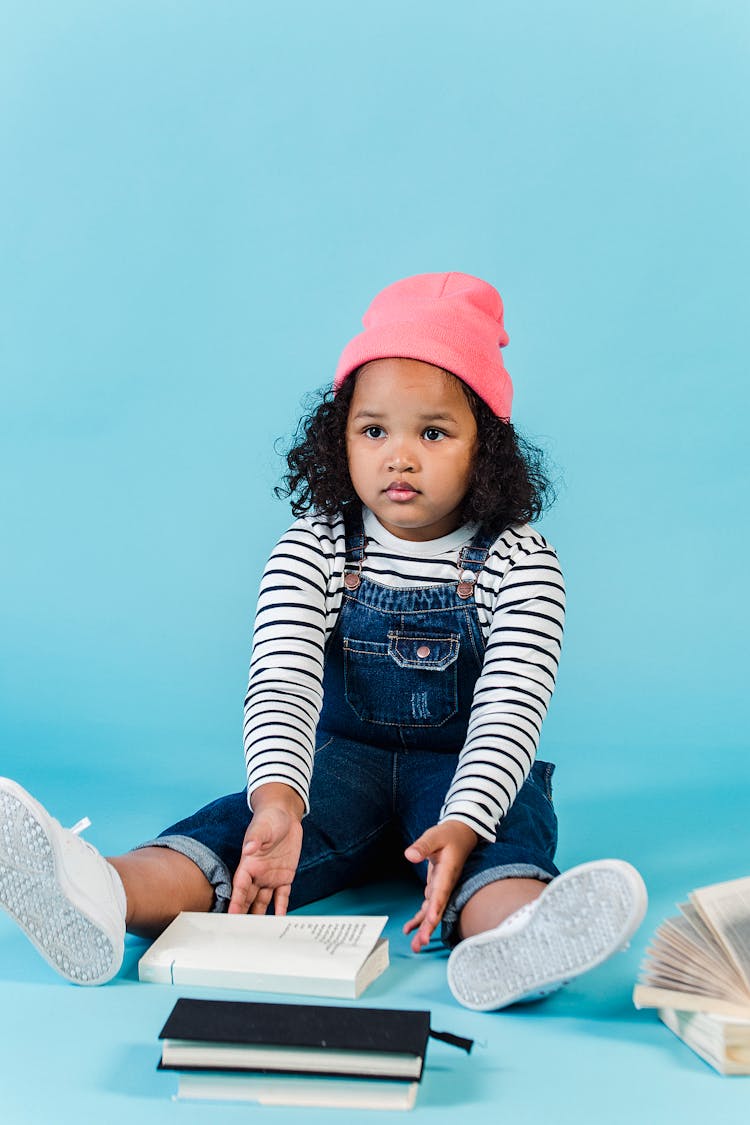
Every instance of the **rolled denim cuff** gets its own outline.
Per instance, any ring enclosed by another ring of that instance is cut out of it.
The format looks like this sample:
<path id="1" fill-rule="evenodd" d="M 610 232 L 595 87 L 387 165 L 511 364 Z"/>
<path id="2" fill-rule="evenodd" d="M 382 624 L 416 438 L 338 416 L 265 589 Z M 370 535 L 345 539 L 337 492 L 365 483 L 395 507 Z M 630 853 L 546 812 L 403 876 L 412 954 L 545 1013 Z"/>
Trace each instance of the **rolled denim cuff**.
<path id="1" fill-rule="evenodd" d="M 441 939 L 446 946 L 453 947 L 461 940 L 457 931 L 460 912 L 469 900 L 479 889 L 494 882 L 508 878 L 533 878 L 545 883 L 550 883 L 555 876 L 542 868 L 533 864 L 516 863 L 496 866 L 480 872 L 469 878 L 456 889 L 451 897 L 443 915 L 441 929 Z"/>
<path id="2" fill-rule="evenodd" d="M 213 887 L 215 895 L 211 912 L 226 912 L 231 898 L 232 886 L 232 874 L 218 856 L 206 846 L 190 837 L 179 835 L 168 835 L 159 837 L 137 846 L 133 851 L 148 847 L 163 847 L 181 853 L 195 863 Z"/>

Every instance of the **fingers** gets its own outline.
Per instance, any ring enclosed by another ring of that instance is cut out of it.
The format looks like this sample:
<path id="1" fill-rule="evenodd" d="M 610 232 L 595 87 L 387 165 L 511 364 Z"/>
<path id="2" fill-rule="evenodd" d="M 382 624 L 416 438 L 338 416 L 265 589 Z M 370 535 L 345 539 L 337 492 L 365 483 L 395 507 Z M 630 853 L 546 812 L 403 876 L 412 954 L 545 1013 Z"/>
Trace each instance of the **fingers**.
<path id="1" fill-rule="evenodd" d="M 283 885 L 275 888 L 271 886 L 258 886 L 243 870 L 239 869 L 233 882 L 232 894 L 228 908 L 229 914 L 248 913 L 262 915 L 267 913 L 269 905 L 274 901 L 274 911 L 276 915 L 281 916 L 287 913 L 291 890 L 291 884 Z"/>
<path id="2" fill-rule="evenodd" d="M 429 944 L 433 933 L 440 919 L 431 920 L 425 908 L 422 908 L 404 927 L 403 932 L 407 934 L 417 930 L 410 944 L 412 951 L 418 953 Z"/>
<path id="3" fill-rule="evenodd" d="M 443 911 L 436 908 L 430 903 L 424 913 L 418 928 L 412 939 L 411 947 L 414 952 L 418 953 L 429 944 L 434 931 L 441 920 Z"/>
<path id="4" fill-rule="evenodd" d="M 299 859 L 302 837 L 301 824 L 281 811 L 270 807 L 254 817 L 245 833 L 240 861 L 234 876 L 229 912 L 233 914 L 250 912 L 259 915 L 265 914 L 273 901 L 277 914 L 285 914 L 288 907 L 291 885 Z"/>
<path id="5" fill-rule="evenodd" d="M 276 889 L 274 901 L 274 909 L 277 916 L 285 915 L 287 912 L 291 889 L 291 884 L 287 884 Z"/>
<path id="6" fill-rule="evenodd" d="M 432 855 L 436 848 L 440 846 L 439 839 L 439 829 L 435 827 L 429 829 L 425 832 L 405 850 L 404 855 L 411 862 L 418 863 L 428 858 Z"/>
<path id="7" fill-rule="evenodd" d="M 252 876 L 243 867 L 241 862 L 232 881 L 232 893 L 228 909 L 229 914 L 247 913 L 258 894 L 258 887 L 253 883 Z"/>
<path id="8" fill-rule="evenodd" d="M 427 911 L 427 904 L 425 900 L 422 906 L 409 921 L 404 924 L 402 932 L 406 934 L 410 933 L 420 925 Z"/>
<path id="9" fill-rule="evenodd" d="M 270 847 L 275 841 L 275 835 L 272 824 L 267 816 L 259 814 L 251 821 L 246 832 L 242 850 L 243 856 L 250 856 Z"/>
<path id="10" fill-rule="evenodd" d="M 411 947 L 414 952 L 419 952 L 430 943 L 434 931 L 441 921 L 450 893 L 441 892 L 439 888 L 436 894 L 435 886 L 428 883 L 423 904 L 411 919 L 403 927 L 404 935 L 417 931 L 412 940 Z"/>
<path id="11" fill-rule="evenodd" d="M 415 863 L 428 859 L 428 867 L 423 905 L 405 925 L 404 934 L 413 933 L 411 948 L 417 954 L 430 943 L 435 930 L 440 923 L 464 863 L 465 855 L 463 847 L 457 844 L 452 829 L 441 826 L 436 826 L 423 833 L 405 852 L 406 858 Z"/>
<path id="12" fill-rule="evenodd" d="M 259 895 L 264 893 L 265 889 L 261 887 L 254 877 L 256 873 L 253 864 L 248 862 L 269 842 L 261 824 L 256 827 L 257 835 L 251 836 L 252 823 L 247 831 L 243 845 L 240 862 L 234 875 L 232 886 L 232 893 L 228 909 L 229 914 L 246 913 L 254 906 Z M 265 914 L 270 895 L 262 906 L 252 912 Z"/>
<path id="13" fill-rule="evenodd" d="M 425 945 L 429 941 L 433 931 L 441 920 L 461 869 L 453 864 L 435 865 L 432 872 L 433 877 L 425 892 L 426 904 L 427 908 L 420 929 L 420 935 Z"/>
<path id="14" fill-rule="evenodd" d="M 272 887 L 263 887 L 258 890 L 250 908 L 250 913 L 263 915 L 267 913 L 268 907 L 273 898 L 274 891 Z"/>
<path id="15" fill-rule="evenodd" d="M 258 887 L 251 881 L 249 887 L 238 871 L 239 878 L 235 877 L 232 895 L 228 909 L 229 914 L 247 913 L 259 915 L 265 915 L 271 902 L 274 901 L 274 911 L 277 916 L 281 916 L 287 913 L 291 890 L 291 883 L 277 888 L 269 887 Z"/>
<path id="16" fill-rule="evenodd" d="M 273 807 L 268 807 L 256 813 L 250 822 L 246 831 L 242 849 L 243 855 L 248 856 L 258 854 L 265 854 L 282 844 L 287 837 L 293 824 L 299 824 L 284 811 Z"/>

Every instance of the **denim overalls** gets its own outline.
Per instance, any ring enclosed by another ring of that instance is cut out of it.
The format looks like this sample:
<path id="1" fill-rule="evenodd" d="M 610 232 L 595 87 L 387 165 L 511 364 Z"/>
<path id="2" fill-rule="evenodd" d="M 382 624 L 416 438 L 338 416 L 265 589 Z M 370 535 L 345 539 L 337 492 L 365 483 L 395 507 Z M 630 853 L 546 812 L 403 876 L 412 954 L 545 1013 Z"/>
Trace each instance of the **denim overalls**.
<path id="1" fill-rule="evenodd" d="M 345 588 L 340 616 L 326 647 L 323 707 L 317 731 L 315 761 L 299 866 L 291 891 L 290 910 L 361 882 L 408 868 L 426 880 L 427 863 L 414 867 L 403 858 L 403 849 L 437 822 L 465 739 L 475 684 L 481 670 L 485 648 L 473 595 L 473 583 L 484 565 L 493 541 L 480 530 L 457 560 L 456 582 L 412 588 L 392 588 L 361 574 L 367 549 L 360 515 L 347 519 Z M 553 861 L 558 831 L 549 788 L 553 765 L 538 760 L 499 829 L 496 843 L 480 842 L 468 858 L 443 920 L 442 938 L 454 945 L 458 912 L 477 889 L 499 878 L 522 875 L 548 881 L 558 873 Z M 175 848 L 195 861 L 216 889 L 216 909 L 225 910 L 249 817 L 245 791 L 217 800 L 149 843 Z"/>

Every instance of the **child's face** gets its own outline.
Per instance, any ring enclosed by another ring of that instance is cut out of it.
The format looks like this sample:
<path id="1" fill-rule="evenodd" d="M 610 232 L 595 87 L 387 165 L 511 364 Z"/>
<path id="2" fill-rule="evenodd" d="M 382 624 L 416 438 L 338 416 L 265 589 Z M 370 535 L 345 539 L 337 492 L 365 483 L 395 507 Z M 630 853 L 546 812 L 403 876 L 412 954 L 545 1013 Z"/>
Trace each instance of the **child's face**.
<path id="1" fill-rule="evenodd" d="M 458 512 L 469 486 L 477 435 L 476 421 L 458 381 L 432 365 L 411 359 L 389 358 L 370 362 L 359 371 L 349 411 L 346 434 L 348 463 L 353 486 L 362 502 L 372 510 L 389 533 L 406 540 L 421 541 L 437 538 L 456 529 L 462 521 Z"/>

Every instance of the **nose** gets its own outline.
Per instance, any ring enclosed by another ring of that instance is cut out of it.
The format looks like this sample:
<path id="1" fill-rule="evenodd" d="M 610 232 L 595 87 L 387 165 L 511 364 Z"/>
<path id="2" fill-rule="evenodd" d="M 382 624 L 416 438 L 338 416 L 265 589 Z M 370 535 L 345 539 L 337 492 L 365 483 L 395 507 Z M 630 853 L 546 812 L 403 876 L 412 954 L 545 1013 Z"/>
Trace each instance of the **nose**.
<path id="1" fill-rule="evenodd" d="M 391 450 L 388 459 L 388 470 L 402 473 L 415 471 L 415 459 L 411 451 L 402 444 Z"/>
<path id="2" fill-rule="evenodd" d="M 384 450 L 385 460 L 389 471 L 399 474 L 420 471 L 418 439 L 407 429 L 398 429 L 394 428 L 390 434 Z"/>

